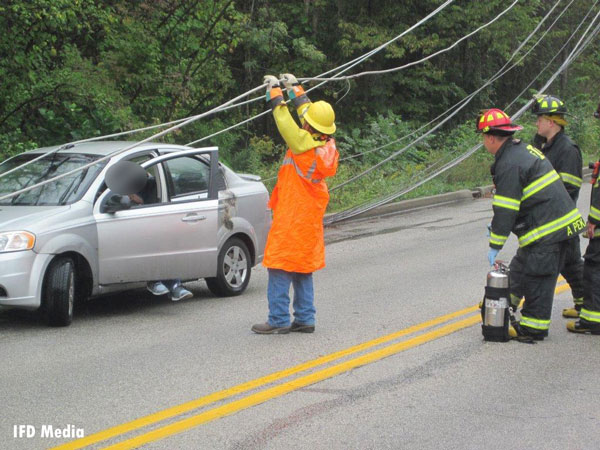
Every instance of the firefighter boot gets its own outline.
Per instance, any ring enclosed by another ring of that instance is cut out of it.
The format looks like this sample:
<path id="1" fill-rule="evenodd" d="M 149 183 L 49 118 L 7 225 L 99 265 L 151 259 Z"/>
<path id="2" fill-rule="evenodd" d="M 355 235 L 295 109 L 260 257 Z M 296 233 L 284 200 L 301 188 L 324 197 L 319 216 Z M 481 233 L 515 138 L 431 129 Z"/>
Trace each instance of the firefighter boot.
<path id="1" fill-rule="evenodd" d="M 535 341 L 542 341 L 547 335 L 547 333 L 534 333 L 529 331 L 527 327 L 522 327 L 518 321 L 515 321 L 509 325 L 509 335 L 511 339 L 521 342 L 528 343 L 535 343 Z"/>
<path id="2" fill-rule="evenodd" d="M 562 312 L 562 316 L 566 318 L 579 318 L 579 314 L 582 306 L 583 300 L 582 298 L 574 298 L 574 306 L 570 308 L 564 308 Z"/>
<path id="3" fill-rule="evenodd" d="M 586 321 L 581 320 L 575 321 L 571 321 L 567 323 L 567 330 L 573 333 L 584 334 L 600 335 L 600 325 L 593 325 Z"/>

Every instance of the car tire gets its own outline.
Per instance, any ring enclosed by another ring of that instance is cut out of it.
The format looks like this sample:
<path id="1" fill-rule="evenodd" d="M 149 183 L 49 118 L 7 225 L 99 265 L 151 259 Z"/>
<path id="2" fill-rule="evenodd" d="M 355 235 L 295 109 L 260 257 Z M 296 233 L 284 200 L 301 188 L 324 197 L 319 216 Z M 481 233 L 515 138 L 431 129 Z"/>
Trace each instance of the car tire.
<path id="1" fill-rule="evenodd" d="M 48 325 L 53 326 L 67 326 L 71 324 L 73 316 L 73 309 L 75 300 L 76 284 L 75 264 L 72 258 L 68 257 L 59 257 L 52 262 L 46 273 L 43 296 L 43 307 L 45 319 Z"/>
<path id="2" fill-rule="evenodd" d="M 251 274 L 251 264 L 250 253 L 245 243 L 240 238 L 231 238 L 224 244 L 219 253 L 218 258 L 218 267 L 217 276 L 213 278 L 206 278 L 205 281 L 210 291 L 214 294 L 221 297 L 237 296 L 243 293 L 249 282 Z"/>

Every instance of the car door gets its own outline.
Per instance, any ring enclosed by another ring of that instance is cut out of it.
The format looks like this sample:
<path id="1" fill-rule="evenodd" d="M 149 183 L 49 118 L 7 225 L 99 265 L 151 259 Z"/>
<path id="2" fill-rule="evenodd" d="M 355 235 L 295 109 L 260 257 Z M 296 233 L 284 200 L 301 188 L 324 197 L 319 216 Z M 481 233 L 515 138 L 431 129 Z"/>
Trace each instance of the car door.
<path id="1" fill-rule="evenodd" d="M 216 275 L 218 200 L 215 178 L 218 159 L 218 153 L 214 150 L 190 150 L 165 154 L 140 164 L 148 171 L 154 171 L 156 186 L 139 193 L 140 203 L 131 194 L 132 208 L 114 213 L 102 213 L 94 207 L 98 231 L 99 276 L 100 284 L 176 279 L 194 279 Z M 101 203 L 104 193 L 97 203 Z"/>

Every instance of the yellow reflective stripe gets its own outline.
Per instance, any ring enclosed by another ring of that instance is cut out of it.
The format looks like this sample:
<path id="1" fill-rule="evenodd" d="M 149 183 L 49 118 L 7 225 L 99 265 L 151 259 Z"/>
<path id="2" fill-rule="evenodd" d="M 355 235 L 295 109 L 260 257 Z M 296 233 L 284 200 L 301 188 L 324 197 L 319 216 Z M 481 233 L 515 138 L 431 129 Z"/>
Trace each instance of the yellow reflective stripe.
<path id="1" fill-rule="evenodd" d="M 568 183 L 573 185 L 577 187 L 581 187 L 582 183 L 582 179 L 569 173 L 561 172 L 560 175 L 561 178 L 564 183 Z"/>
<path id="2" fill-rule="evenodd" d="M 590 217 L 596 220 L 600 221 L 600 210 L 596 208 L 593 206 L 591 206 L 590 209 L 589 213 L 589 217 Z"/>
<path id="3" fill-rule="evenodd" d="M 489 239 L 490 244 L 493 244 L 503 246 L 509 237 L 507 236 L 498 235 L 494 233 L 490 233 L 490 241 Z"/>
<path id="4" fill-rule="evenodd" d="M 580 312 L 580 318 L 581 318 L 587 321 L 592 322 L 600 323 L 600 312 L 596 312 L 588 310 L 584 308 L 582 308 Z"/>
<path id="5" fill-rule="evenodd" d="M 559 218 L 540 227 L 534 229 L 519 238 L 519 245 L 522 247 L 528 245 L 536 240 L 563 228 L 578 220 L 582 220 L 579 212 L 576 208 L 567 214 Z"/>
<path id="6" fill-rule="evenodd" d="M 492 205 L 509 209 L 519 211 L 520 207 L 520 201 L 512 198 L 502 196 L 495 194 L 493 200 Z"/>
<path id="7" fill-rule="evenodd" d="M 520 201 L 523 201 L 530 197 L 555 181 L 560 180 L 560 176 L 553 169 L 552 171 L 543 176 L 530 184 L 523 190 L 523 195 Z"/>
<path id="8" fill-rule="evenodd" d="M 528 317 L 521 315 L 520 325 L 525 326 L 539 330 L 548 330 L 550 325 L 551 320 L 544 320 L 536 319 Z"/>

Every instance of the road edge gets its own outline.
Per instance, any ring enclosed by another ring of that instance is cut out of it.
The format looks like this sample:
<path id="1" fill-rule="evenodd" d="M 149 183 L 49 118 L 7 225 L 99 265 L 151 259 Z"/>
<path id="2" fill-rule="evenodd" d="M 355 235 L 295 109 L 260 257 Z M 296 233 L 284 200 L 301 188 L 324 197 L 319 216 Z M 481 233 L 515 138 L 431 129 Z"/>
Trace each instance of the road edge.
<path id="1" fill-rule="evenodd" d="M 387 216 L 409 212 L 421 209 L 427 207 L 435 207 L 445 205 L 451 203 L 486 197 L 490 197 L 494 186 L 488 185 L 475 188 L 471 190 L 467 189 L 425 197 L 422 197 L 386 204 L 347 219 L 337 222 L 329 224 L 325 224 L 326 227 L 335 225 L 341 223 L 345 223 L 367 219 Z M 583 167 L 583 180 L 589 181 L 592 171 L 588 167 Z M 325 214 L 325 218 L 334 214 Z"/>

